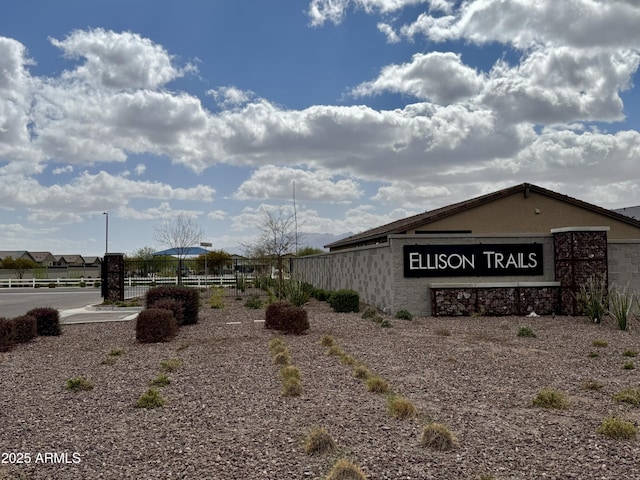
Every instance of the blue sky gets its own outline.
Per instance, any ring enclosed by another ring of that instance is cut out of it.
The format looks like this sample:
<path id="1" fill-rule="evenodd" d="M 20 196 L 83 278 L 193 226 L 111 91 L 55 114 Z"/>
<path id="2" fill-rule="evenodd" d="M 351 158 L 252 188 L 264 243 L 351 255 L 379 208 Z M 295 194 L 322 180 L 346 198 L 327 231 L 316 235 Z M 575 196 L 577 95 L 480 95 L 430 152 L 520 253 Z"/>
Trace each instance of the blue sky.
<path id="1" fill-rule="evenodd" d="M 105 253 L 105 211 L 109 212 L 109 251 L 129 253 L 147 246 L 163 249 L 153 235 L 160 222 L 180 214 L 194 218 L 213 247 L 240 252 L 255 239 L 267 212 L 290 214 L 294 181 L 302 243 L 314 245 L 394 220 L 527 181 L 608 208 L 640 205 L 640 97 L 637 86 L 640 55 L 640 6 L 632 0 L 360 0 L 207 1 L 27 0 L 4 4 L 0 24 L 0 250 L 21 249 L 95 255 Z"/>

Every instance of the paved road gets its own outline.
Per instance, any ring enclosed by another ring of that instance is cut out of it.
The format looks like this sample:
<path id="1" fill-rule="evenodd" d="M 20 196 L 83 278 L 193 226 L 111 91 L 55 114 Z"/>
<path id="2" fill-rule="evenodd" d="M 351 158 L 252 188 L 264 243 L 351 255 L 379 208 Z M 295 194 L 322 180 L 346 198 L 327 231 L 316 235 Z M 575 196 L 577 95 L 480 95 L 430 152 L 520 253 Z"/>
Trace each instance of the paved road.
<path id="1" fill-rule="evenodd" d="M 69 310 L 102 303 L 101 293 L 100 289 L 66 288 L 44 289 L 22 288 L 14 289 L 0 289 L 0 316 L 2 316 L 10 318 L 24 314 L 29 310 L 36 307 L 51 307 L 60 310 Z"/>

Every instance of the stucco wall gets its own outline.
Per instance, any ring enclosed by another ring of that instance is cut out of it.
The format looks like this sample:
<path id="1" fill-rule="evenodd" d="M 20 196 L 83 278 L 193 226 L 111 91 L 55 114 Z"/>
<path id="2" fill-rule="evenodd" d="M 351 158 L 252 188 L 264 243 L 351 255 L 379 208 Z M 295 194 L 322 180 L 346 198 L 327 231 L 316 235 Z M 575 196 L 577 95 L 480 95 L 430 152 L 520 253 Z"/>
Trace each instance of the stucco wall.
<path id="1" fill-rule="evenodd" d="M 555 282 L 554 236 L 549 235 L 510 235 L 488 236 L 449 235 L 391 236 L 388 243 L 334 252 L 315 256 L 293 259 L 293 270 L 301 279 L 326 290 L 349 288 L 358 291 L 362 301 L 392 314 L 404 308 L 416 315 L 427 316 L 432 315 L 430 284 L 438 283 L 473 284 L 484 283 L 491 284 L 507 282 Z M 458 277 L 404 278 L 403 245 L 445 245 L 519 243 L 530 244 L 535 242 L 543 244 L 544 274 L 534 276 Z M 624 286 L 628 284 L 632 291 L 640 292 L 640 240 L 614 240 L 608 242 L 607 252 L 609 282 Z"/>

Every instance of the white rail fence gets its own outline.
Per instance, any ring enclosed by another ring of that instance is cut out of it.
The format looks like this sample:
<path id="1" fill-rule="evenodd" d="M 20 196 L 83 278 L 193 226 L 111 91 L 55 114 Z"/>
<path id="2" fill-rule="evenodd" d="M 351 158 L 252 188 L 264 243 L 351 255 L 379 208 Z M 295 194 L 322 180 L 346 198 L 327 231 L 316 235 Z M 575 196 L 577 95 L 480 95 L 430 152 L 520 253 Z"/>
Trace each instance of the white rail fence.
<path id="1" fill-rule="evenodd" d="M 100 278 L 55 278 L 40 279 L 32 278 L 27 279 L 5 278 L 0 280 L 0 288 L 41 288 L 74 287 L 98 288 L 101 284 Z M 236 285 L 237 279 L 235 275 L 208 276 L 200 275 L 198 276 L 188 276 L 182 277 L 182 284 L 186 286 L 198 287 L 213 286 L 220 286 L 227 287 Z M 162 285 L 177 285 L 179 281 L 177 276 L 171 276 L 167 277 L 129 277 L 125 278 L 125 287 L 145 286 L 148 287 Z M 251 280 L 251 276 L 244 275 L 244 280 Z"/>

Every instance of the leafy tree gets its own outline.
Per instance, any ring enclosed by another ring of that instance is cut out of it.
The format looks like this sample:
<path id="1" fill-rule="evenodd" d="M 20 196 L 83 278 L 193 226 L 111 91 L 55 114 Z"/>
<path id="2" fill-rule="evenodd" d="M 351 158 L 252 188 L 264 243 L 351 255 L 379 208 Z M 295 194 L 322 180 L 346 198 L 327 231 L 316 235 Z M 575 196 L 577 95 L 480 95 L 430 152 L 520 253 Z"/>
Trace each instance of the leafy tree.
<path id="1" fill-rule="evenodd" d="M 17 277 L 15 278 L 22 279 L 27 270 L 38 268 L 38 264 L 32 260 L 23 258 L 15 259 L 9 256 L 2 261 L 2 268 L 7 269 L 13 270 Z"/>
<path id="2" fill-rule="evenodd" d="M 163 264 L 162 258 L 154 256 L 155 251 L 154 247 L 146 246 L 135 250 L 131 255 L 125 255 L 125 269 L 131 274 L 137 276 L 146 276 L 150 274 L 156 274 L 160 272 Z"/>
<path id="3" fill-rule="evenodd" d="M 182 284 L 182 278 L 183 262 L 188 254 L 190 248 L 199 243 L 203 236 L 203 231 L 191 217 L 181 213 L 170 219 L 165 220 L 154 228 L 154 238 L 161 244 L 175 250 L 179 260 L 178 275 L 178 283 Z"/>
<path id="4" fill-rule="evenodd" d="M 207 270 L 221 274 L 225 265 L 230 265 L 232 259 L 231 255 L 223 250 L 214 250 L 209 252 L 206 254 L 202 254 L 196 259 L 198 270 L 203 271 L 205 270 L 205 257 L 206 261 Z"/>
<path id="5" fill-rule="evenodd" d="M 324 250 L 317 248 L 309 246 L 306 246 L 298 250 L 297 255 L 298 256 L 307 256 L 325 253 Z"/>

